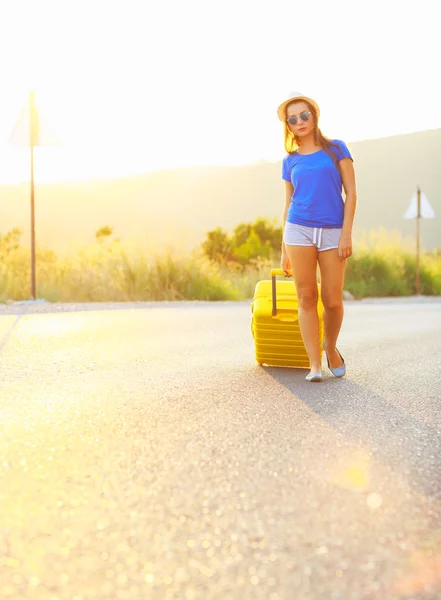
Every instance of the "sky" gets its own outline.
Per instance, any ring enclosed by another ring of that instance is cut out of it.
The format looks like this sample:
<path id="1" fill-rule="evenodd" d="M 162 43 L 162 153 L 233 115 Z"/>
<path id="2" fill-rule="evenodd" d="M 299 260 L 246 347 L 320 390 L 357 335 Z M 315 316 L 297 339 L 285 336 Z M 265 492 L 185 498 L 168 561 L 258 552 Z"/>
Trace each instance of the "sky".
<path id="1" fill-rule="evenodd" d="M 30 90 L 34 90 L 45 126 L 54 132 L 60 144 L 35 149 L 35 177 L 38 182 L 132 176 L 159 169 L 209 165 L 234 165 L 281 160 L 284 156 L 282 127 L 276 116 L 277 106 L 294 90 L 316 98 L 321 110 L 320 127 L 326 136 L 351 142 L 425 130 L 441 128 L 441 87 L 439 83 L 438 0 L 376 0 L 252 0 L 60 0 L 0 1 L 0 184 L 29 181 L 29 149 L 9 143 L 10 136 Z"/>

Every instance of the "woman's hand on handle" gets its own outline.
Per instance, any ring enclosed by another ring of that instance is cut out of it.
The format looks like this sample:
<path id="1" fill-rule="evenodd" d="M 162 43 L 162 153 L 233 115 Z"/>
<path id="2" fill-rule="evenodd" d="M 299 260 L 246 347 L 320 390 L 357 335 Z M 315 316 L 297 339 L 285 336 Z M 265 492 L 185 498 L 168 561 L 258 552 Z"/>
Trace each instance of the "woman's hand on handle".
<path id="1" fill-rule="evenodd" d="M 286 275 L 284 276 L 288 277 L 292 276 L 287 272 L 291 269 L 291 265 L 289 259 L 287 255 L 284 251 L 282 251 L 281 260 L 281 268 L 285 271 Z"/>

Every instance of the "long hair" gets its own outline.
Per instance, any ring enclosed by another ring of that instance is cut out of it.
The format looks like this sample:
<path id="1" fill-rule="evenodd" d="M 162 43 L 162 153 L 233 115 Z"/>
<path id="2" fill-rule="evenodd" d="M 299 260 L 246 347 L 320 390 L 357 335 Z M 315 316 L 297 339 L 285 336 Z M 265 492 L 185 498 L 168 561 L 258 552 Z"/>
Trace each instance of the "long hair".
<path id="1" fill-rule="evenodd" d="M 324 136 L 318 126 L 318 116 L 315 107 L 308 102 L 304 101 L 307 105 L 313 116 L 314 120 L 314 138 L 317 145 L 320 145 L 331 158 L 338 169 L 338 162 L 337 157 L 332 148 L 337 146 L 331 142 L 326 136 Z M 292 154 L 301 146 L 301 140 L 291 131 L 285 117 L 283 124 L 284 126 L 284 141 L 285 149 L 288 154 Z M 286 118 L 286 111 L 285 116 Z"/>

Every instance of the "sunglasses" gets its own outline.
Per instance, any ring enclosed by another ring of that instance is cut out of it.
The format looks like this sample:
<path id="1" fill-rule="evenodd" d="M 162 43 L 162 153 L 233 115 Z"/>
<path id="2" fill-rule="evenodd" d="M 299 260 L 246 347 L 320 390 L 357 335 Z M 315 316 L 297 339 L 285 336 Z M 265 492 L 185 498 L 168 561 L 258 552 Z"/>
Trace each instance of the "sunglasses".
<path id="1" fill-rule="evenodd" d="M 287 123 L 291 125 L 296 125 L 298 122 L 300 117 L 300 119 L 304 122 L 305 122 L 309 120 L 311 113 L 312 112 L 303 111 L 299 116 L 299 118 L 298 117 L 294 116 L 292 116 L 287 119 Z"/>

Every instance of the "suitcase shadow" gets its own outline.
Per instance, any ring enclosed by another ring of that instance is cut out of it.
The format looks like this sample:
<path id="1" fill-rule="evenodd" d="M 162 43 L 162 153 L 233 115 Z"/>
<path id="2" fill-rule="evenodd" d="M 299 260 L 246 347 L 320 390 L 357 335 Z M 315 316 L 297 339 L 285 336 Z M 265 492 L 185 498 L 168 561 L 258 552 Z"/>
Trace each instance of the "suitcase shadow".
<path id="1" fill-rule="evenodd" d="M 405 412 L 385 398 L 346 378 L 337 379 L 331 376 L 318 383 L 307 382 L 304 378 L 308 371 L 304 369 L 288 369 L 273 367 L 262 367 L 269 376 L 282 385 L 294 396 L 323 419 L 352 444 L 365 448 L 383 461 L 402 476 L 410 486 L 427 496 L 441 500 L 441 433 L 412 415 Z"/>

